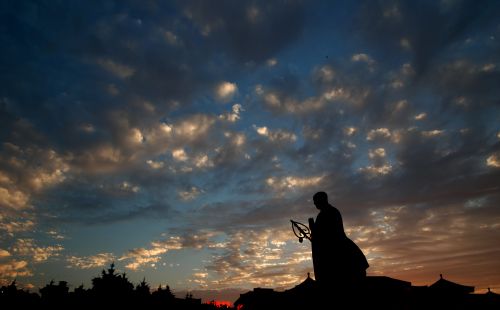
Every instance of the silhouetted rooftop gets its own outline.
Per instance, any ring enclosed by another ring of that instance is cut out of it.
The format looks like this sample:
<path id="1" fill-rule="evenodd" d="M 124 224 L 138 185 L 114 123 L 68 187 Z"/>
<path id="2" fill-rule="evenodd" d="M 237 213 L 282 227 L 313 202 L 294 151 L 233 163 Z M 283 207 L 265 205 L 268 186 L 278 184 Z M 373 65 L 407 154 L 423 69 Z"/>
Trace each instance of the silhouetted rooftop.
<path id="1" fill-rule="evenodd" d="M 294 293 L 294 294 L 300 292 L 307 292 L 315 288 L 316 286 L 316 281 L 311 278 L 309 273 L 307 273 L 307 278 L 302 282 L 294 287 L 290 289 L 285 291 L 285 292 Z"/>
<path id="2" fill-rule="evenodd" d="M 450 281 L 443 278 L 442 274 L 440 274 L 440 279 L 431 285 L 430 286 L 429 288 L 436 291 L 452 293 L 463 294 L 473 293 L 474 291 L 474 286 L 469 286 L 463 285 L 453 282 Z"/>

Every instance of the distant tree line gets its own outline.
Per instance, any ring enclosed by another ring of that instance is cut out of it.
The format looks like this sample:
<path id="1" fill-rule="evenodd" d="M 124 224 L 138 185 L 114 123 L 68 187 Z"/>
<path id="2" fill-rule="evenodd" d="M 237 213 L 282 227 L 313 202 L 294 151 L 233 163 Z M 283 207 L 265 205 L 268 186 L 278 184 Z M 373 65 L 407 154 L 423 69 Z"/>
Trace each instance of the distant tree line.
<path id="1" fill-rule="evenodd" d="M 206 310 L 217 309 L 233 309 L 226 306 L 217 306 L 214 302 L 207 304 L 201 303 L 201 299 L 196 299 L 189 293 L 182 299 L 175 296 L 168 285 L 164 287 L 160 286 L 153 292 L 145 279 L 135 286 L 129 281 L 125 273 L 121 274 L 115 272 L 113 263 L 110 268 L 102 271 L 100 276 L 92 279 L 92 288 L 86 289 L 81 285 L 70 292 L 67 281 L 60 281 L 56 284 L 53 280 L 38 291 L 40 294 L 17 288 L 15 280 L 9 285 L 0 287 L 0 304 L 4 310 L 9 306 L 14 306 L 24 308 L 42 307 L 48 309 L 101 308 L 105 307 L 118 308 L 138 307 L 147 309 L 151 307 L 165 309 L 195 310 L 200 309 Z"/>

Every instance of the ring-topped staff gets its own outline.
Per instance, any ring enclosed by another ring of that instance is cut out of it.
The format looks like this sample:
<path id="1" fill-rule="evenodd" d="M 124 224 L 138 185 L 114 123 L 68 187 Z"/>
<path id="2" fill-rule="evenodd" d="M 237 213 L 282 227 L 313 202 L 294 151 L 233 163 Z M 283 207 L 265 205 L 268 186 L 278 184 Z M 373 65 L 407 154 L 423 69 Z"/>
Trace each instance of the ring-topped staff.
<path id="1" fill-rule="evenodd" d="M 302 243 L 304 238 L 309 239 L 307 240 L 311 241 L 311 232 L 308 226 L 302 223 L 292 220 L 290 220 L 292 225 L 292 230 L 296 236 L 299 240 L 300 243 Z"/>

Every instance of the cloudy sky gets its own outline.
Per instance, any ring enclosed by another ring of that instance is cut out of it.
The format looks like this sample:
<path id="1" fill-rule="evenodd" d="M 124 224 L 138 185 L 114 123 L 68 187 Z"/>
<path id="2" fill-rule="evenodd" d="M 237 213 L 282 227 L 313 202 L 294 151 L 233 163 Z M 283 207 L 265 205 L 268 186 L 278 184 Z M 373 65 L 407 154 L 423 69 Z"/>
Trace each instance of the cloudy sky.
<path id="1" fill-rule="evenodd" d="M 309 243 L 299 244 L 289 227 L 289 218 L 305 222 L 317 213 L 311 199 L 314 193 L 323 189 L 342 213 L 347 234 L 360 246 L 370 262 L 369 274 L 391 276 L 420 285 L 433 283 L 441 274 L 453 281 L 500 292 L 500 22 L 498 1 L 430 1 L 2 1 L 0 8 L 0 284 L 16 280 L 22 286 L 36 288 L 51 281 L 67 280 L 72 287 L 85 284 L 113 261 L 135 284 L 144 278 L 153 286 L 168 284 L 176 291 L 189 290 L 217 297 L 256 287 L 289 288 L 301 282 L 312 269 Z"/>

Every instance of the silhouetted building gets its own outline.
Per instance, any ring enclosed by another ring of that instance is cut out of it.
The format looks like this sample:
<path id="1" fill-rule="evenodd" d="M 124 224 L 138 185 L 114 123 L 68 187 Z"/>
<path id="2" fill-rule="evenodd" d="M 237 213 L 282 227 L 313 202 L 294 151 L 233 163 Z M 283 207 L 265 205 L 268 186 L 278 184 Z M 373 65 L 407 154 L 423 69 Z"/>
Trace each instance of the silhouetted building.
<path id="1" fill-rule="evenodd" d="M 495 293 L 490 290 L 490 288 L 488 288 L 488 292 L 483 295 L 479 303 L 482 307 L 484 309 L 500 309 L 500 294 Z"/>
<path id="2" fill-rule="evenodd" d="M 470 294 L 474 292 L 474 287 L 460 284 L 444 279 L 441 273 L 440 278 L 434 283 L 429 286 L 426 290 L 414 295 L 415 301 L 416 304 L 423 308 L 430 309 L 477 309 L 471 303 L 473 299 Z"/>
<path id="3" fill-rule="evenodd" d="M 333 307 L 337 306 L 346 305 L 363 307 L 365 305 L 372 305 L 376 304 L 382 306 L 386 309 L 402 309 L 401 306 L 405 301 L 411 290 L 411 283 L 409 282 L 382 276 L 370 276 L 366 277 L 366 281 L 357 290 L 342 294 L 333 291 L 327 292 L 319 288 L 318 283 L 308 275 L 304 281 L 292 288 L 281 292 L 274 291 L 273 289 L 267 289 L 257 288 L 252 291 L 242 294 L 234 304 L 239 310 L 268 309 L 318 309 L 326 304 Z"/>
<path id="4" fill-rule="evenodd" d="M 307 277 L 304 281 L 292 288 L 280 293 L 281 300 L 281 304 L 284 309 L 312 309 L 318 308 L 321 304 L 321 292 L 318 288 L 318 283 L 310 277 L 310 273 L 307 273 Z"/>
<path id="5" fill-rule="evenodd" d="M 364 282 L 355 290 L 345 292 L 341 295 L 336 292 L 329 292 L 319 289 L 317 282 L 308 275 L 304 281 L 292 288 L 281 292 L 268 288 L 256 288 L 252 291 L 240 295 L 234 304 L 239 310 L 270 309 L 319 309 L 327 307 L 334 309 L 406 309 L 410 310 L 431 309 L 500 309 L 500 295 L 490 291 L 484 294 L 473 294 L 474 287 L 460 284 L 441 278 L 430 286 L 412 286 L 410 282 L 384 276 L 367 276 Z"/>
<path id="6" fill-rule="evenodd" d="M 234 306 L 238 309 L 243 310 L 266 309 L 277 309 L 280 305 L 280 293 L 275 291 L 270 288 L 255 288 L 251 291 L 246 293 L 240 294 L 240 297 L 234 302 Z"/>
<path id="7" fill-rule="evenodd" d="M 310 277 L 310 273 L 307 273 L 307 278 L 302 282 L 291 289 L 285 291 L 286 294 L 294 294 L 292 295 L 299 294 L 307 294 L 317 289 L 317 284 L 315 280 L 314 280 Z"/>

